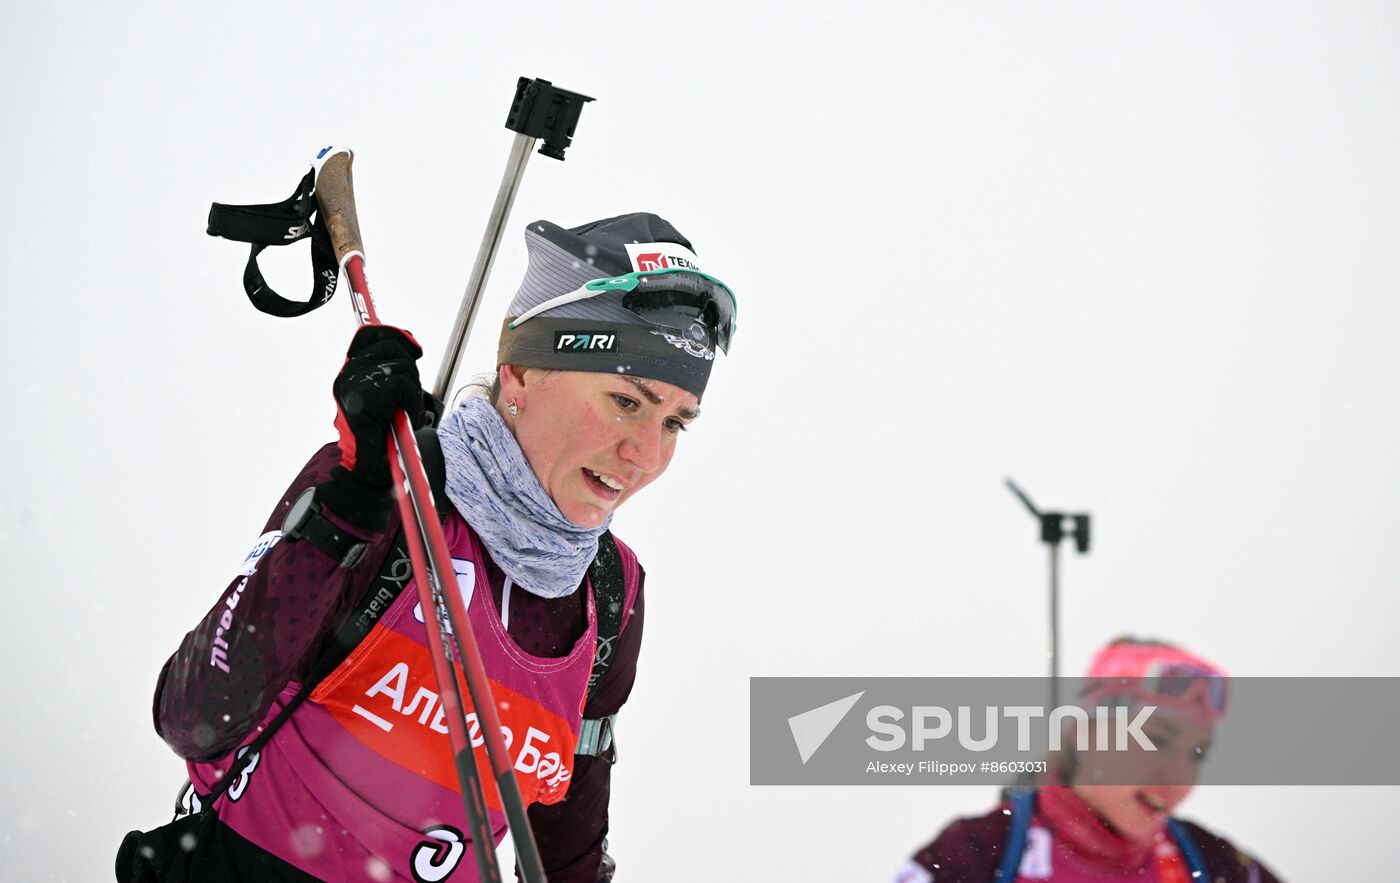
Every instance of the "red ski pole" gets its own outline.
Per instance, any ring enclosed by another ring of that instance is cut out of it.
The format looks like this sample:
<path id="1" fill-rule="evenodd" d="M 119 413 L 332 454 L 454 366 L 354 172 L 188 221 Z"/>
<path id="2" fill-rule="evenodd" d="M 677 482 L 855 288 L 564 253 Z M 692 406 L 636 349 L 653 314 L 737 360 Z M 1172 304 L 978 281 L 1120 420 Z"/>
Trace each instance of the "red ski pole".
<path id="1" fill-rule="evenodd" d="M 500 799 L 506 814 L 521 874 L 526 883 L 547 883 L 538 851 L 504 740 L 498 712 L 460 593 L 456 591 L 454 571 L 408 416 L 401 411 L 395 415 L 390 448 L 390 464 L 429 639 L 429 646 L 466 808 L 473 833 L 477 865 L 483 880 L 500 881 L 485 804 L 466 725 L 466 716 L 440 611 L 445 607 L 470 702 L 478 718 Z M 380 324 L 364 269 L 364 255 L 355 208 L 351 174 L 352 154 L 347 148 L 328 148 L 320 153 L 321 164 L 316 176 L 315 193 L 338 262 L 350 282 L 352 301 L 361 324 Z"/>

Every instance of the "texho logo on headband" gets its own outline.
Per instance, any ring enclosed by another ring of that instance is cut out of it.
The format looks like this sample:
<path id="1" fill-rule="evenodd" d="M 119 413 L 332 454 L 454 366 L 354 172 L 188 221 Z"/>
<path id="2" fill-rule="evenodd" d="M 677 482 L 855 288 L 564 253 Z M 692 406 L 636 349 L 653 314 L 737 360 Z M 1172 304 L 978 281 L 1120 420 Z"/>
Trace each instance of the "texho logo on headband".
<path id="1" fill-rule="evenodd" d="M 613 332 L 584 330 L 577 331 L 555 331 L 553 351 L 557 353 L 570 352 L 602 352 L 613 353 L 617 351 L 617 335 Z"/>
<path id="2" fill-rule="evenodd" d="M 627 243 L 626 249 L 634 271 L 643 272 L 651 272 L 667 269 L 701 270 L 698 259 L 688 248 L 676 243 L 655 242 L 653 243 Z"/>

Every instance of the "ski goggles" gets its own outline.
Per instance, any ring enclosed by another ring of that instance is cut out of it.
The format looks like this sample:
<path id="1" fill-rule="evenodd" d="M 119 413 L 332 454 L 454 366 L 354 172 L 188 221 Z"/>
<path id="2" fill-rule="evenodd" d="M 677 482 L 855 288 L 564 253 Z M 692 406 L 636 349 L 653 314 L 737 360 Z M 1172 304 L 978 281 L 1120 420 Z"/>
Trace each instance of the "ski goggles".
<path id="1" fill-rule="evenodd" d="M 1176 709 L 1212 723 L 1225 715 L 1228 704 L 1227 676 L 1216 669 L 1190 662 L 1171 661 L 1150 663 L 1142 675 L 1091 679 L 1082 691 L 1081 702 L 1116 704 L 1151 704 Z"/>
<path id="2" fill-rule="evenodd" d="M 718 348 L 727 353 L 737 327 L 737 300 L 729 287 L 716 278 L 695 270 L 667 267 L 661 270 L 641 271 L 590 281 L 575 290 L 540 303 L 515 318 L 507 327 L 513 330 L 529 319 L 563 305 L 600 296 L 620 295 L 621 306 L 645 322 L 660 327 L 683 332 L 696 322 L 703 324 Z"/>
<path id="3" fill-rule="evenodd" d="M 1228 702 L 1228 692 L 1226 678 L 1221 672 L 1194 663 L 1184 662 L 1160 662 L 1150 665 L 1142 686 L 1153 694 L 1197 705 L 1217 716 L 1224 716 Z"/>

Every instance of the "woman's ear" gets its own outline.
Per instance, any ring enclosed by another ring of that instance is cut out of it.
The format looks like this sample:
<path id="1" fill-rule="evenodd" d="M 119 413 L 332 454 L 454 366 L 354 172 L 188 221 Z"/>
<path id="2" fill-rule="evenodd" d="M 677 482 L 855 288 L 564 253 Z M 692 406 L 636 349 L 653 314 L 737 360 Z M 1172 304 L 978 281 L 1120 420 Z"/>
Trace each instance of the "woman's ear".
<path id="1" fill-rule="evenodd" d="M 519 366 L 505 364 L 498 367 L 498 376 L 501 391 L 500 398 L 503 405 L 515 401 L 519 407 L 524 407 L 527 384 L 527 373 L 529 369 Z"/>

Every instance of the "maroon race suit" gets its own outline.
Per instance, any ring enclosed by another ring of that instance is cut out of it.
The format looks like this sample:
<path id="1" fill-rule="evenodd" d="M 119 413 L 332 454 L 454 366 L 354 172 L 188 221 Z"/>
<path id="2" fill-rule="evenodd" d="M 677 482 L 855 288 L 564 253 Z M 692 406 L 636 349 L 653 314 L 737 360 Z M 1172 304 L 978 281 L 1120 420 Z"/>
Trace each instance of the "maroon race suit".
<path id="1" fill-rule="evenodd" d="M 1034 814 L 1029 837 L 1014 879 L 1003 883 L 1028 883 L 1034 881 L 1077 883 L 1194 883 L 1170 840 L 1165 839 L 1144 855 L 1141 864 L 1132 868 L 1114 866 L 1093 849 L 1094 837 L 1068 837 L 1039 809 Z M 895 883 L 994 883 L 1007 846 L 1012 820 L 1010 804 L 1005 803 L 985 815 L 954 820 L 935 839 L 916 852 L 895 877 Z M 1190 821 L 1182 823 L 1204 859 L 1209 883 L 1281 883 L 1271 871 L 1225 839 Z M 1117 837 L 1105 828 L 1094 835 Z"/>
<path id="2" fill-rule="evenodd" d="M 387 555 L 398 526 L 397 512 L 382 531 L 367 536 L 325 509 L 324 513 L 342 528 L 370 543 L 361 563 L 348 570 L 310 543 L 281 541 L 262 551 L 251 574 L 240 574 L 164 666 L 157 685 L 153 709 L 157 732 L 179 755 L 191 761 L 211 762 L 226 758 L 253 730 L 288 684 L 300 684 L 325 649 L 344 613 L 362 597 Z M 557 803 L 531 805 L 529 814 L 549 880 L 585 883 L 611 879 L 611 859 L 605 855 L 612 757 L 577 756 L 565 798 Z M 543 599 L 520 589 L 508 597 L 508 636 L 528 655 L 551 659 L 565 657 L 590 627 L 589 593 L 581 589 L 558 599 Z M 642 575 L 638 566 L 635 596 L 614 646 L 610 667 L 587 695 L 583 717 L 602 718 L 616 713 L 626 700 L 634 682 L 643 624 Z M 341 453 L 333 443 L 317 453 L 290 486 L 264 527 L 264 538 L 280 529 L 289 507 L 304 490 L 327 480 Z M 501 609 L 505 579 L 488 554 L 481 556 L 497 611 Z M 236 607 L 227 603 L 236 593 Z M 239 849 L 257 849 L 241 842 Z"/>

